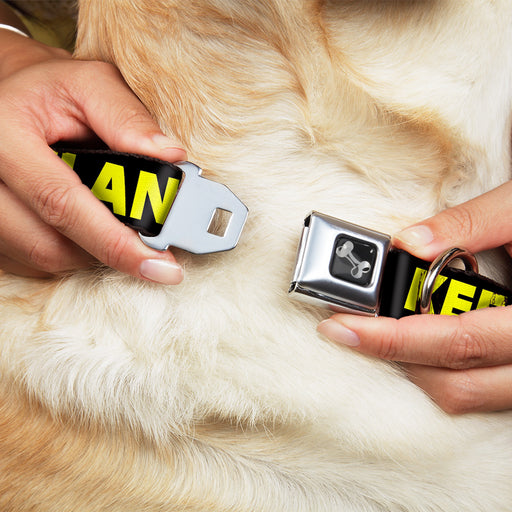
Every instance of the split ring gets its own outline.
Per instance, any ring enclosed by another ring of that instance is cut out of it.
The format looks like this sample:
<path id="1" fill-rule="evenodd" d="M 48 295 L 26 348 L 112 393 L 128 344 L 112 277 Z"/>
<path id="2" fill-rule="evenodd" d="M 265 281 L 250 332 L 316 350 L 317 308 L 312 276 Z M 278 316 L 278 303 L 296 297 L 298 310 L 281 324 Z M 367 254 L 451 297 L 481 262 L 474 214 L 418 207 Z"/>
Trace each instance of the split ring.
<path id="1" fill-rule="evenodd" d="M 421 291 L 419 302 L 419 313 L 426 314 L 430 313 L 431 302 L 432 298 L 434 284 L 436 279 L 444 268 L 452 261 L 456 259 L 462 260 L 465 266 L 466 271 L 472 270 L 473 272 L 478 273 L 478 264 L 474 255 L 465 249 L 455 247 L 447 250 L 438 256 L 431 264 L 425 277 Z"/>

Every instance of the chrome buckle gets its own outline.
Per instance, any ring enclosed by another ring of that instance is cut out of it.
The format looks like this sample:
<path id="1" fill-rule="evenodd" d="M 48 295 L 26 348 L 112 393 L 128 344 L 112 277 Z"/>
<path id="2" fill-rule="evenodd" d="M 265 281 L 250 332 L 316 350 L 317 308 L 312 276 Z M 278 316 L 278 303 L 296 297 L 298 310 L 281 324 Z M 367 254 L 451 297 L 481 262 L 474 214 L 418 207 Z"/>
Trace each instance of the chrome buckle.
<path id="1" fill-rule="evenodd" d="M 229 188 L 222 184 L 205 178 L 201 176 L 202 170 L 196 165 L 190 162 L 180 162 L 175 165 L 181 169 L 183 174 L 178 191 L 167 217 L 160 232 L 157 236 L 139 235 L 145 244 L 157 250 L 165 250 L 170 246 L 180 248 L 196 254 L 203 254 L 230 250 L 236 246 L 248 215 L 248 209 Z M 223 235 L 219 235 L 209 231 L 213 219 L 218 209 L 231 214 Z"/>
<path id="2" fill-rule="evenodd" d="M 317 305 L 322 305 L 334 311 L 374 316 L 378 314 L 380 303 L 380 290 L 384 266 L 391 243 L 391 239 L 388 235 L 368 229 L 314 211 L 304 220 L 304 227 L 299 245 L 294 273 L 288 293 L 294 298 Z"/>

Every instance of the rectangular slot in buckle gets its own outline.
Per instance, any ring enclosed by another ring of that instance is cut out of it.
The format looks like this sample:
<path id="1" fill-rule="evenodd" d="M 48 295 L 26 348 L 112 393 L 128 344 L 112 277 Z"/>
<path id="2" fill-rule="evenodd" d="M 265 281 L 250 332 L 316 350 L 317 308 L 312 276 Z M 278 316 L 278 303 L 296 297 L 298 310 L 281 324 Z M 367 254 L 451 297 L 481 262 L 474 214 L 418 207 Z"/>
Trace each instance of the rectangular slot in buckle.
<path id="1" fill-rule="evenodd" d="M 183 177 L 177 194 L 159 235 L 153 237 L 141 235 L 141 239 L 150 247 L 160 250 L 165 250 L 170 246 L 180 248 L 196 254 L 201 254 L 217 252 L 233 249 L 237 244 L 248 215 L 248 209 L 229 188 L 222 184 L 205 178 L 201 176 L 202 170 L 197 166 L 189 162 L 181 162 L 176 164 L 183 172 Z M 225 218 L 229 213 L 229 219 L 223 223 L 222 233 L 215 229 L 215 216 L 220 211 Z"/>

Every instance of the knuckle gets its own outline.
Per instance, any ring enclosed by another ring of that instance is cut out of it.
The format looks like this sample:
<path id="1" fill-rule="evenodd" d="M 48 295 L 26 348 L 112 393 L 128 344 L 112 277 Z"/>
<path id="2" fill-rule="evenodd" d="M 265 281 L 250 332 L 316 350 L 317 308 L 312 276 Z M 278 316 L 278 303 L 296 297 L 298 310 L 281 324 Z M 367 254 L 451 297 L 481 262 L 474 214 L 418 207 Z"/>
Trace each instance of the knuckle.
<path id="1" fill-rule="evenodd" d="M 458 317 L 457 328 L 452 332 L 451 336 L 446 345 L 446 352 L 441 362 L 444 367 L 455 369 L 460 369 L 471 368 L 477 366 L 483 361 L 487 360 L 487 349 L 485 341 L 476 331 L 468 328 L 464 321 L 464 314 Z"/>
<path id="2" fill-rule="evenodd" d="M 461 370 L 455 371 L 449 373 L 444 384 L 442 395 L 434 398 L 438 405 L 446 412 L 450 414 L 463 414 L 479 410 L 483 404 L 481 396 L 475 383 L 471 376 L 470 371 Z"/>
<path id="3" fill-rule="evenodd" d="M 73 71 L 66 76 L 66 82 L 61 81 L 61 85 L 70 95 L 74 101 L 79 101 L 82 107 L 87 106 L 92 109 L 100 108 L 104 108 L 101 99 L 105 94 L 99 94 L 98 91 L 107 91 L 112 89 L 113 85 L 125 84 L 119 71 L 111 63 L 96 61 L 73 61 Z M 95 76 L 94 82 L 91 82 L 90 76 Z"/>
<path id="4" fill-rule="evenodd" d="M 104 246 L 106 249 L 105 256 L 103 259 L 103 263 L 112 268 L 116 269 L 120 269 L 122 266 L 122 261 L 126 255 L 129 242 L 129 238 L 126 236 L 122 236 L 118 237 L 112 236 L 107 242 Z"/>
<path id="5" fill-rule="evenodd" d="M 74 193 L 76 192 L 75 186 L 65 187 L 60 185 L 52 184 L 51 185 L 43 186 L 36 191 L 34 200 L 35 204 L 35 208 L 44 222 L 49 225 L 60 231 L 66 228 L 72 227 L 73 218 L 71 214 Z"/>
<path id="6" fill-rule="evenodd" d="M 144 129 L 149 124 L 153 125 L 154 122 L 145 107 L 137 101 L 130 105 L 125 105 L 124 109 L 118 111 L 119 119 L 117 119 L 118 124 L 127 131 L 134 129 Z M 125 135 L 123 130 L 119 129 L 118 132 L 119 136 Z"/>
<path id="7" fill-rule="evenodd" d="M 50 48 L 50 49 L 52 57 L 63 60 L 66 59 L 70 59 L 71 57 L 70 53 L 66 50 L 61 48 L 53 47 Z"/>
<path id="8" fill-rule="evenodd" d="M 119 79 L 121 75 L 117 69 L 113 64 L 107 62 L 95 60 L 89 61 L 79 61 L 79 73 L 90 78 L 90 76 Z"/>
<path id="9" fill-rule="evenodd" d="M 403 346 L 403 339 L 400 335 L 398 329 L 383 330 L 377 342 L 375 355 L 381 359 L 390 360 L 400 360 L 400 356 L 403 352 L 402 348 Z"/>
<path id="10" fill-rule="evenodd" d="M 390 338 L 386 337 L 381 337 L 378 342 L 376 349 L 376 356 L 382 359 L 388 360 L 392 360 L 396 358 L 397 351 L 394 344 Z"/>
<path id="11" fill-rule="evenodd" d="M 445 217 L 443 220 L 443 224 L 448 228 L 450 233 L 457 233 L 465 239 L 472 235 L 475 229 L 475 218 L 479 217 L 476 215 L 473 207 L 469 208 L 468 206 L 463 204 L 445 211 Z"/>
<path id="12" fill-rule="evenodd" d="M 35 240 L 32 245 L 29 251 L 28 258 L 31 265 L 37 269 L 52 274 L 56 274 L 64 270 L 63 259 L 60 251 L 52 249 L 51 244 L 44 243 L 44 240 Z"/>

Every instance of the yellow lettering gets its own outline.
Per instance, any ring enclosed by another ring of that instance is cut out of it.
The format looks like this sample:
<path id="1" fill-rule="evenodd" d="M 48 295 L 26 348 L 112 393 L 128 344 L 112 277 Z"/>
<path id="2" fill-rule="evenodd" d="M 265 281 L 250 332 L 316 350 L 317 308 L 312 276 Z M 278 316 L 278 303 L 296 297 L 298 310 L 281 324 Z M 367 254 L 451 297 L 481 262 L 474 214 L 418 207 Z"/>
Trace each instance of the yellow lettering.
<path id="1" fill-rule="evenodd" d="M 132 207 L 130 217 L 137 219 L 141 219 L 146 199 L 146 197 L 149 197 L 150 202 L 156 222 L 160 224 L 164 223 L 178 189 L 179 180 L 174 178 L 168 178 L 163 199 L 162 199 L 156 174 L 143 171 L 141 171 L 139 177 Z"/>
<path id="2" fill-rule="evenodd" d="M 492 306 L 495 307 L 504 306 L 506 302 L 506 297 L 502 295 L 494 293 L 488 290 L 483 289 L 478 302 L 477 309 L 484 308 Z"/>
<path id="3" fill-rule="evenodd" d="M 427 271 L 420 268 L 416 268 L 407 297 L 404 307 L 404 309 L 407 309 L 411 311 L 416 311 L 418 301 L 419 297 Z M 446 281 L 447 277 L 439 275 L 434 283 L 433 289 L 433 293 Z M 430 311 L 433 314 L 433 308 L 431 304 Z"/>
<path id="4" fill-rule="evenodd" d="M 476 290 L 475 286 L 452 279 L 449 286 L 440 314 L 443 315 L 454 315 L 458 314 L 452 310 L 456 309 L 463 311 L 471 311 L 472 301 L 464 299 L 460 296 L 462 295 L 472 299 Z"/>
<path id="5" fill-rule="evenodd" d="M 426 271 L 420 268 L 416 268 L 406 300 L 404 308 L 411 311 L 416 311 L 418 300 L 419 293 L 426 274 Z"/>
<path id="6" fill-rule="evenodd" d="M 76 154 L 70 153 L 63 153 L 59 156 L 59 152 L 54 150 L 54 153 L 58 156 L 73 169 L 74 169 L 75 162 L 76 158 Z"/>
<path id="7" fill-rule="evenodd" d="M 63 161 L 69 165 L 73 170 L 74 168 L 76 158 L 76 154 L 70 153 L 63 153 L 61 157 Z"/>
<path id="8" fill-rule="evenodd" d="M 102 201 L 113 204 L 113 213 L 120 215 L 126 215 L 125 180 L 124 171 L 124 167 L 120 165 L 107 162 L 103 167 L 91 190 L 96 197 Z"/>

